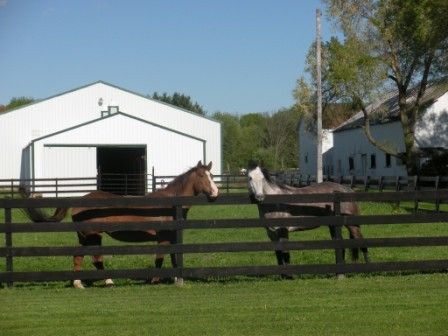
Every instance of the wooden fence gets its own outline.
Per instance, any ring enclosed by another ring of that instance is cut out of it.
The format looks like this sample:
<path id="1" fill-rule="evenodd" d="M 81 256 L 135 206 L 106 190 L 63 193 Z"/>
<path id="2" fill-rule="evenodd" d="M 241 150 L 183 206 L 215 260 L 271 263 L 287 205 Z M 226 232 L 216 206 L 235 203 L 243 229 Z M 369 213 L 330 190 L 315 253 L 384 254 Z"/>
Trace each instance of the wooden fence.
<path id="1" fill-rule="evenodd" d="M 301 226 L 334 226 L 336 231 L 336 240 L 273 242 L 206 243 L 190 244 L 183 244 L 183 230 L 192 230 L 227 228 L 264 228 L 272 226 L 291 226 L 297 223 L 297 218 L 273 219 L 246 219 L 190 220 L 182 218 L 182 206 L 251 204 L 247 194 L 224 195 L 212 203 L 208 203 L 205 197 L 182 197 L 151 199 L 139 197 L 112 199 L 51 198 L 33 199 L 0 199 L 0 207 L 5 211 L 5 221 L 0 226 L 0 233 L 4 234 L 4 247 L 0 247 L 0 258 L 5 258 L 6 271 L 0 273 L 0 282 L 11 285 L 15 282 L 46 281 L 57 281 L 79 279 L 130 278 L 150 278 L 154 276 L 164 277 L 199 278 L 214 276 L 295 274 L 345 273 L 432 270 L 448 270 L 448 262 L 446 258 L 430 260 L 386 262 L 374 262 L 367 264 L 345 264 L 341 256 L 344 248 L 359 247 L 448 246 L 448 237 L 367 238 L 360 240 L 348 240 L 342 238 L 341 227 L 345 225 L 377 225 L 410 223 L 421 224 L 439 222 L 448 222 L 448 212 L 415 213 L 403 215 L 369 216 L 339 216 L 340 202 L 354 201 L 393 202 L 415 200 L 435 201 L 448 199 L 448 189 L 447 190 L 425 191 L 374 193 L 345 193 L 302 195 L 279 195 L 266 197 L 265 202 L 273 204 L 299 202 L 334 202 L 335 210 L 332 216 L 301 218 Z M 172 209 L 176 219 L 169 222 L 140 222 L 108 224 L 104 223 L 13 223 L 11 209 L 41 207 L 106 206 L 125 207 L 142 206 L 144 205 L 159 205 Z M 87 229 L 95 229 L 112 231 L 127 230 L 146 230 L 150 228 L 177 230 L 177 244 L 169 245 L 136 245 L 73 247 L 17 247 L 13 245 L 13 235 L 19 233 L 32 234 L 38 232 L 71 232 Z M 75 272 L 71 271 L 50 271 L 18 272 L 14 271 L 14 258 L 49 256 L 95 255 L 122 255 L 151 254 L 156 253 L 177 253 L 179 267 L 159 269 L 129 269 Z M 335 264 L 297 264 L 286 266 L 274 266 L 274 256 L 272 265 L 262 265 L 222 267 L 184 267 L 183 254 L 194 253 L 269 251 L 278 249 L 297 250 L 335 250 Z"/>
<path id="2" fill-rule="evenodd" d="M 102 190 L 124 195 L 140 195 L 163 187 L 175 177 L 171 175 L 158 176 L 151 174 L 138 175 L 134 174 L 103 174 L 102 176 L 90 177 L 23 179 L 0 179 L 0 196 L 5 196 L 11 198 L 17 198 L 18 188 L 23 185 L 36 194 L 51 197 L 61 197 L 82 195 L 95 190 Z M 435 190 L 448 188 L 448 176 L 436 176 L 432 177 L 422 176 L 412 176 L 408 177 L 398 176 L 381 176 L 377 177 L 363 176 L 331 176 L 325 175 L 324 181 L 332 181 L 349 186 L 356 189 L 365 191 L 373 189 L 380 191 L 421 190 Z M 214 175 L 213 179 L 223 193 L 231 193 L 241 190 L 247 190 L 247 178 L 243 175 L 222 174 L 224 175 Z M 298 187 L 315 183 L 315 176 L 299 174 L 297 170 L 286 171 L 273 173 L 273 175 L 279 182 Z"/>

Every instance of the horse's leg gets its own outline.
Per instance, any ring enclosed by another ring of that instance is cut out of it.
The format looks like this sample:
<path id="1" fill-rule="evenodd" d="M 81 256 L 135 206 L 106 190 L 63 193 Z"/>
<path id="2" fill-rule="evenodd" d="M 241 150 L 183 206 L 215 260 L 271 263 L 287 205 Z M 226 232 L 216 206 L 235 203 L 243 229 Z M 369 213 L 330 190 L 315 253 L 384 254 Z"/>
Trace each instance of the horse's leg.
<path id="1" fill-rule="evenodd" d="M 159 235 L 158 244 L 161 245 L 166 245 L 170 244 L 170 238 L 171 237 L 167 236 L 166 232 L 160 232 Z M 164 254 L 156 254 L 155 259 L 155 267 L 159 269 L 162 268 L 164 260 Z M 161 281 L 160 277 L 153 277 L 150 281 L 151 284 L 159 284 Z"/>
<path id="2" fill-rule="evenodd" d="M 73 268 L 75 272 L 81 271 L 84 257 L 84 255 L 75 255 L 73 258 Z M 86 235 L 82 232 L 77 232 L 79 244 L 82 246 L 86 246 Z M 83 285 L 81 280 L 79 279 L 75 279 L 74 281 L 73 279 L 73 284 L 74 288 L 80 289 L 84 289 L 84 285 Z"/>
<path id="3" fill-rule="evenodd" d="M 271 241 L 272 242 L 278 242 L 279 240 L 278 230 L 276 229 L 271 228 L 267 228 L 267 234 Z M 278 265 L 283 265 L 283 254 L 281 250 L 275 250 L 276 257 Z"/>
<path id="4" fill-rule="evenodd" d="M 73 256 L 74 271 L 81 271 L 82 264 L 84 257 L 83 255 Z M 81 280 L 77 279 L 76 279 L 74 280 L 73 281 L 73 286 L 78 289 L 84 289 L 84 285 L 83 285 Z"/>
<path id="5" fill-rule="evenodd" d="M 93 264 L 97 270 L 104 270 L 104 259 L 102 255 L 93 255 L 92 258 Z M 113 280 L 109 278 L 105 279 L 105 285 L 108 286 L 113 286 L 114 284 Z"/>
<path id="6" fill-rule="evenodd" d="M 330 235 L 332 240 L 334 240 L 336 237 L 336 228 L 333 226 L 329 226 Z M 342 249 L 342 259 L 345 263 L 345 249 Z"/>
<path id="7" fill-rule="evenodd" d="M 176 253 L 171 253 L 170 256 L 171 262 L 173 269 L 178 267 L 178 258 Z M 170 243 L 173 244 L 177 244 L 178 242 L 177 237 L 177 233 L 176 231 L 172 231 L 171 234 Z M 183 278 L 181 277 L 175 277 L 174 280 L 175 284 L 181 286 L 183 285 Z"/>
<path id="8" fill-rule="evenodd" d="M 346 226 L 350 233 L 350 238 L 353 239 L 363 239 L 363 235 L 362 235 L 360 227 L 356 225 L 352 225 L 350 226 Z M 370 260 L 367 247 L 362 247 L 360 248 L 363 254 L 365 262 L 367 263 L 371 261 Z M 356 252 L 356 261 L 358 258 L 358 256 Z"/>
<path id="9" fill-rule="evenodd" d="M 289 240 L 289 233 L 287 228 L 281 228 L 277 230 L 278 232 L 279 242 L 288 242 Z M 282 265 L 286 266 L 289 265 L 290 261 L 290 252 L 287 250 L 282 250 L 281 253 L 281 257 Z M 281 274 L 282 279 L 293 279 L 292 275 L 286 274 Z"/>

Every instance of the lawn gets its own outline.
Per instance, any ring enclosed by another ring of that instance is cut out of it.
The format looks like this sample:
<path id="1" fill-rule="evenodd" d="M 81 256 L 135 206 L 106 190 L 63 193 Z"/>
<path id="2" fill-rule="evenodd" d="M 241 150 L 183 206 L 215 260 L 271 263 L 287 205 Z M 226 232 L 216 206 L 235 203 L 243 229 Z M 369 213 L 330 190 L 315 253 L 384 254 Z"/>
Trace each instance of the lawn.
<path id="1" fill-rule="evenodd" d="M 0 288 L 0 335 L 257 335 L 447 335 L 446 312 L 448 308 L 448 273 L 419 273 L 396 274 L 352 275 L 337 281 L 334 276 L 298 276 L 293 280 L 283 281 L 278 277 L 241 277 L 195 280 L 187 280 L 183 288 L 171 284 L 154 286 L 131 280 L 117 280 L 115 288 L 104 288 L 100 282 L 83 291 L 70 288 L 68 282 L 16 284 L 13 288 Z M 276 261 L 272 252 L 258 253 L 227 253 L 193 254 L 185 256 L 185 266 L 272 265 Z M 267 241 L 264 229 L 211 229 L 207 230 L 186 230 L 184 242 Z M 448 236 L 448 225 L 443 223 L 424 225 L 378 225 L 361 227 L 365 237 L 433 236 Z M 371 249 L 372 261 L 383 261 L 448 258 L 448 248 L 384 248 Z M 238 206 L 205 206 L 192 208 L 188 218 L 250 218 L 258 216 L 255 205 Z M 14 246 L 53 246 L 76 245 L 76 236 L 71 233 L 14 234 Z M 70 257 L 48 258 L 14 258 L 14 270 L 70 270 L 72 262 Z M 137 268 L 151 266 L 154 260 L 147 256 L 107 256 L 106 268 Z M 330 251 L 294 251 L 292 255 L 293 263 L 334 263 L 334 253 Z M 361 203 L 362 214 L 408 213 L 413 205 L 404 203 L 400 208 L 387 203 Z M 292 239 L 307 240 L 328 238 L 328 229 L 321 228 L 291 235 Z M 15 221 L 25 221 L 19 212 L 14 212 Z M 119 244 L 108 237 L 103 241 L 107 245 Z M 0 271 L 4 271 L 5 263 L 1 263 Z M 93 269 L 88 261 L 85 268 Z"/>
<path id="2" fill-rule="evenodd" d="M 93 287 L 82 291 L 55 285 L 19 287 L 1 290 L 0 305 L 1 336 L 25 335 L 100 335 L 275 335 L 446 335 L 446 313 L 448 306 L 448 274 L 414 274 L 405 276 L 357 276 L 339 280 L 332 278 L 299 279 L 286 281 L 270 278 L 250 278 L 215 281 L 189 281 L 182 288 L 171 285 L 157 285 L 122 284 L 112 288 Z"/>

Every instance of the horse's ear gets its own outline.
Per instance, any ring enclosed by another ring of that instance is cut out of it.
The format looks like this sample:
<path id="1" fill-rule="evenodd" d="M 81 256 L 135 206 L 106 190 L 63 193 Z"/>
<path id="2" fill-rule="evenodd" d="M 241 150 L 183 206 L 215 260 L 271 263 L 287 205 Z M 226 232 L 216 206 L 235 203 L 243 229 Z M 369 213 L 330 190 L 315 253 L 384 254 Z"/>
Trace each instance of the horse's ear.
<path id="1" fill-rule="evenodd" d="M 197 168 L 198 168 L 202 167 L 202 163 L 200 159 L 197 164 Z"/>
<path id="2" fill-rule="evenodd" d="M 256 168 L 258 165 L 258 164 L 255 160 L 251 159 L 248 163 L 248 170 L 252 170 Z"/>
<path id="3" fill-rule="evenodd" d="M 212 161 L 210 161 L 208 165 L 206 167 L 207 170 L 210 171 L 212 167 Z"/>

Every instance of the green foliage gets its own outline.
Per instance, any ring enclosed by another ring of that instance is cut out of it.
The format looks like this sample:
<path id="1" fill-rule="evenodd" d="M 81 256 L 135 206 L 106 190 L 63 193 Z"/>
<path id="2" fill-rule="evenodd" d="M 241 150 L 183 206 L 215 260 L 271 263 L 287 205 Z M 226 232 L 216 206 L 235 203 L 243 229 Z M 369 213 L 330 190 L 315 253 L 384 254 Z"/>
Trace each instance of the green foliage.
<path id="1" fill-rule="evenodd" d="M 172 95 L 168 95 L 167 93 L 159 94 L 156 92 L 154 92 L 151 98 L 157 100 L 179 107 L 202 115 L 206 115 L 206 111 L 197 102 L 193 102 L 190 96 L 189 96 L 176 92 Z"/>
<path id="2" fill-rule="evenodd" d="M 22 96 L 23 97 L 13 97 L 10 101 L 4 108 L 6 111 L 14 109 L 22 106 L 27 105 L 35 101 L 35 99 L 30 97 L 26 97 Z"/>
<path id="3" fill-rule="evenodd" d="M 423 164 L 419 172 L 421 176 L 448 176 L 448 152 L 436 152 L 431 155 L 428 161 Z"/>
<path id="4" fill-rule="evenodd" d="M 266 167 L 274 170 L 288 168 L 297 166 L 297 141 L 298 137 L 297 128 L 300 113 L 294 108 L 280 110 L 272 114 L 267 114 L 255 113 L 244 115 L 240 117 L 227 113 L 217 112 L 212 117 L 222 123 L 224 168 L 227 172 L 236 172 L 241 168 L 246 167 L 247 163 L 250 159 L 256 159 L 263 162 Z"/>
<path id="5" fill-rule="evenodd" d="M 385 152 L 400 157 L 406 165 L 409 174 L 416 174 L 418 159 L 418 149 L 415 142 L 414 132 L 418 118 L 423 114 L 425 107 L 421 101 L 429 82 L 448 75 L 448 32 L 446 21 L 448 14 L 448 2 L 443 0 L 382 0 L 325 0 L 329 16 L 333 19 L 344 36 L 344 41 L 331 40 L 329 46 L 329 74 L 328 79 L 337 97 L 350 100 L 354 106 L 363 111 L 368 121 L 367 107 L 380 93 L 384 93 L 387 89 L 394 88 L 398 91 L 400 120 L 402 125 L 405 148 L 405 154 L 401 156 L 397 148 L 388 148 L 382 145 L 380 139 L 375 139 L 370 132 L 369 123 L 366 123 L 365 131 L 369 141 Z M 409 93 L 415 86 L 416 92 L 415 99 L 407 100 Z"/>

